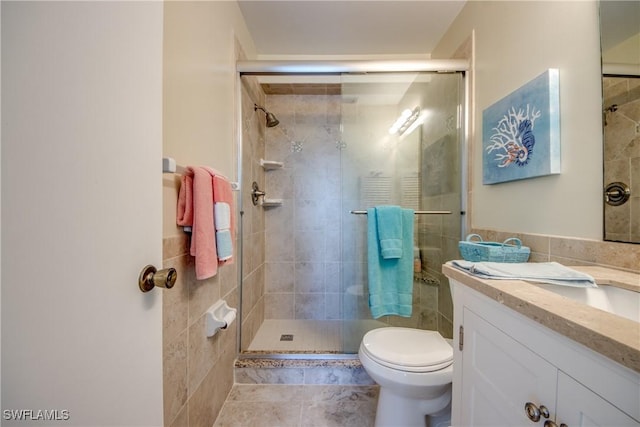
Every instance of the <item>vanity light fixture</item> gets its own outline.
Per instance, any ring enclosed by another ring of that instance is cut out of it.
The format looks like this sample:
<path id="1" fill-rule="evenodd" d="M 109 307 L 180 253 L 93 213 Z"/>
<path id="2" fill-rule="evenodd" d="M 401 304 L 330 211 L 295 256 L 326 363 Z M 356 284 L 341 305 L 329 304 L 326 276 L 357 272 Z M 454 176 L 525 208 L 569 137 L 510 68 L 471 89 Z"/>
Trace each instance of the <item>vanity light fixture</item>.
<path id="1" fill-rule="evenodd" d="M 422 123 L 423 120 L 418 120 L 421 116 L 421 111 L 419 106 L 416 106 L 413 110 L 405 109 L 394 123 L 389 129 L 389 134 L 396 134 L 401 135 L 410 130 L 412 130 Z"/>

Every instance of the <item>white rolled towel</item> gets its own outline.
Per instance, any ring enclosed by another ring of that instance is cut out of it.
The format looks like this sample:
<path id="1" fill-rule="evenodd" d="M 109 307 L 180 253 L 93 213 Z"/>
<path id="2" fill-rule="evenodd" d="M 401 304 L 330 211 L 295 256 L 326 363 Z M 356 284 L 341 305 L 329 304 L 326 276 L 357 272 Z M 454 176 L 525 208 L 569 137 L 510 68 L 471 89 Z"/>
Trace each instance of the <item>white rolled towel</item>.
<path id="1" fill-rule="evenodd" d="M 231 222 L 231 210 L 229 204 L 224 202 L 216 202 L 214 205 L 214 222 L 216 230 L 225 230 L 230 228 Z"/>

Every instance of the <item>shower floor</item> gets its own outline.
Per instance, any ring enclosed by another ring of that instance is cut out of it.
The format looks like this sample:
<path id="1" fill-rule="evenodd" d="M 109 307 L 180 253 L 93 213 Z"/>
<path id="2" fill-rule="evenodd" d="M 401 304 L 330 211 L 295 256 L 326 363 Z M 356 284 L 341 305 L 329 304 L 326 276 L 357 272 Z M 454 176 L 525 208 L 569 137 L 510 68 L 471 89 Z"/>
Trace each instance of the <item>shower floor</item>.
<path id="1" fill-rule="evenodd" d="M 357 353 L 363 334 L 372 329 L 388 326 L 387 324 L 374 320 L 352 320 L 348 321 L 336 320 L 303 320 L 281 319 L 268 319 L 263 321 L 255 337 L 249 346 L 247 351 L 287 351 L 345 353 Z"/>

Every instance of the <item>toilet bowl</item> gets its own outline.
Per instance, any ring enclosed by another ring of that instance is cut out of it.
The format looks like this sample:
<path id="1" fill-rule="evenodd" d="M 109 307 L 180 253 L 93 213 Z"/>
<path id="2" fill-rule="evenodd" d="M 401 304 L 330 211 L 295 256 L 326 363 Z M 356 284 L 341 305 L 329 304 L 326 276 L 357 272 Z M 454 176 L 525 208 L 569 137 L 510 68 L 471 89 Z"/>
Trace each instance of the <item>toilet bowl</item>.
<path id="1" fill-rule="evenodd" d="M 451 385 L 453 374 L 453 348 L 438 332 L 398 327 L 385 327 L 367 332 L 362 340 L 358 354 L 363 367 L 372 379 L 380 386 L 380 390 L 375 423 L 375 427 L 425 427 L 427 415 L 438 415 L 447 410 L 451 401 Z"/>

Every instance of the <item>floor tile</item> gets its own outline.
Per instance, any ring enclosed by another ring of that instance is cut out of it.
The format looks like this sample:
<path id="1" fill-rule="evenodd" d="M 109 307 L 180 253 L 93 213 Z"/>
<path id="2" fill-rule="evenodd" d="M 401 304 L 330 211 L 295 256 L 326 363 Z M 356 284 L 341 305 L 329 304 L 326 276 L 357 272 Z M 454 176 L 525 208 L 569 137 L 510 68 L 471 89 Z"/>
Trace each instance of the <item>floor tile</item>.
<path id="1" fill-rule="evenodd" d="M 235 384 L 232 389 L 213 427 L 344 427 L 368 427 L 373 426 L 379 390 L 378 386 L 304 385 L 292 385 L 270 384 L 263 385 L 247 384 Z"/>

